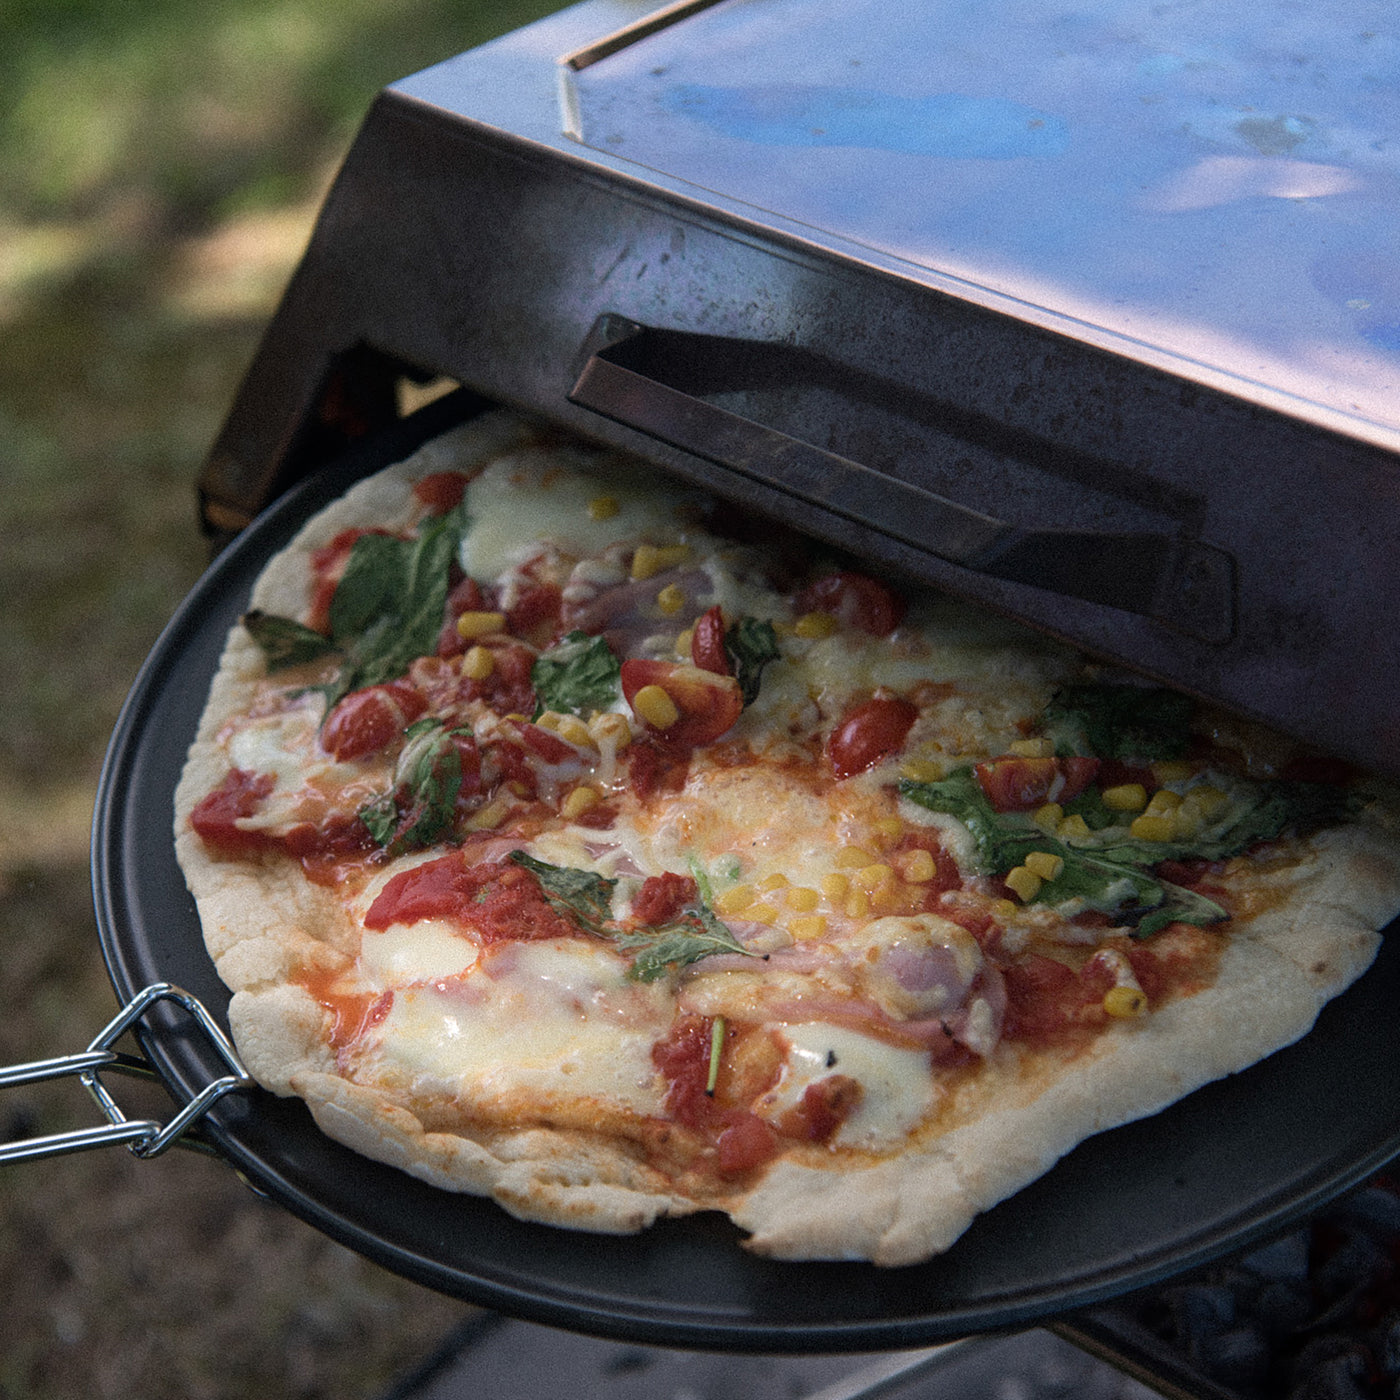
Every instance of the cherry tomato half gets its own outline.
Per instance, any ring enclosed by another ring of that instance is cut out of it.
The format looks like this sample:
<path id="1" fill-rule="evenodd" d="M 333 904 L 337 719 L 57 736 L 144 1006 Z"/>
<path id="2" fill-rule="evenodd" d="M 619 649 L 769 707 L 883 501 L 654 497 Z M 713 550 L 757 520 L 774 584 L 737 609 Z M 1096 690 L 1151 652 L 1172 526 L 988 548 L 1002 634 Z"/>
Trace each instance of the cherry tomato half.
<path id="1" fill-rule="evenodd" d="M 1062 802 L 1070 800 L 1084 791 L 1094 779 L 1099 769 L 1100 761 L 1093 757 L 1039 758 L 1004 757 L 977 764 L 975 773 L 987 799 L 997 812 L 1031 811 L 1050 801 Z"/>
<path id="2" fill-rule="evenodd" d="M 843 779 L 865 770 L 901 748 L 918 715 L 918 710 L 912 703 L 900 697 L 876 697 L 856 706 L 842 720 L 828 739 L 827 754 L 836 778 Z"/>
<path id="3" fill-rule="evenodd" d="M 721 676 L 695 666 L 659 660 L 632 658 L 621 664 L 621 683 L 624 695 L 630 706 L 643 688 L 654 684 L 666 692 L 679 712 L 677 720 L 662 731 L 667 741 L 686 747 L 699 747 L 719 738 L 738 720 L 743 708 L 743 698 L 738 682 L 731 676 Z"/>
<path id="4" fill-rule="evenodd" d="M 408 725 L 427 709 L 427 700 L 407 681 L 398 680 L 352 692 L 337 704 L 326 721 L 321 734 L 321 747 L 339 761 L 358 759 L 380 751 L 396 739 Z"/>
<path id="5" fill-rule="evenodd" d="M 840 571 L 819 578 L 802 590 L 794 600 L 797 613 L 823 612 L 834 615 L 844 623 L 878 637 L 888 636 L 902 620 L 906 609 L 905 601 L 884 583 L 856 571 Z"/>
<path id="6" fill-rule="evenodd" d="M 717 604 L 698 617 L 692 632 L 691 655 L 694 665 L 706 671 L 721 675 L 732 675 L 732 668 L 725 646 L 725 626 L 721 609 Z"/>

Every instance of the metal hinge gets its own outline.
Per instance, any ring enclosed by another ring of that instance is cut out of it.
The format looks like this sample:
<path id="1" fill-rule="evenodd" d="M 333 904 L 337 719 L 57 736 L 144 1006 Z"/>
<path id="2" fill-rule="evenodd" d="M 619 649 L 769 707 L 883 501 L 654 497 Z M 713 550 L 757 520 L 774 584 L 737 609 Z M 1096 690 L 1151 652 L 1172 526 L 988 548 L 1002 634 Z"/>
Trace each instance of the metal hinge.
<path id="1" fill-rule="evenodd" d="M 230 1092 L 253 1087 L 255 1082 L 242 1064 L 234 1048 L 202 1003 L 181 988 L 162 982 L 139 991 L 83 1052 L 0 1069 L 0 1089 L 76 1075 L 92 1096 L 106 1119 L 105 1125 L 0 1144 L 0 1163 L 38 1159 L 123 1142 L 139 1158 L 156 1157 L 175 1145 L 211 1150 L 198 1134 L 199 1123 L 212 1106 Z M 104 1071 L 166 1082 L 149 1060 L 115 1050 L 115 1044 L 160 1002 L 175 1004 L 190 1016 L 229 1071 L 193 1095 L 168 1122 L 128 1118 L 101 1080 Z"/>

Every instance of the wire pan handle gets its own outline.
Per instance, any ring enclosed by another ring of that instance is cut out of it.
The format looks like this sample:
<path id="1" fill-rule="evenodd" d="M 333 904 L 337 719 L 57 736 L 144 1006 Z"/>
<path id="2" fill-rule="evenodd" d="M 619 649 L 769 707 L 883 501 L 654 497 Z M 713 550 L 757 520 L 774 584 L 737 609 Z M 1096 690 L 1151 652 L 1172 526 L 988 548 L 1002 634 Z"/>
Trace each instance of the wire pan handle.
<path id="1" fill-rule="evenodd" d="M 198 1138 L 189 1136 L 209 1109 L 229 1092 L 254 1087 L 254 1079 L 243 1066 L 234 1047 L 199 1000 L 171 983 L 156 983 L 137 993 L 84 1052 L 0 1069 L 0 1089 L 76 1074 L 106 1117 L 106 1125 L 0 1144 L 0 1164 L 49 1157 L 125 1141 L 135 1157 L 156 1157 L 172 1146 L 204 1147 Z M 127 1118 L 100 1078 L 103 1070 L 159 1080 L 163 1079 L 147 1060 L 112 1048 L 157 1002 L 170 1002 L 187 1012 L 229 1071 L 206 1085 L 165 1124 L 152 1120 Z"/>

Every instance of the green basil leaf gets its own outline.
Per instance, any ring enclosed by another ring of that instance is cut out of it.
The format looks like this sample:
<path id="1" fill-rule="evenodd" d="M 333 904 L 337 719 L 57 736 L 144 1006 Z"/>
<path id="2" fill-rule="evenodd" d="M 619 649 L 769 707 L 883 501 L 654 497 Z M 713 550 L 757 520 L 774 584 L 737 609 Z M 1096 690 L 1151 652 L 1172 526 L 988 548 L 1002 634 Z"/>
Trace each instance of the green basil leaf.
<path id="1" fill-rule="evenodd" d="M 462 504 L 445 514 L 427 518 L 416 537 L 408 540 L 372 533 L 360 536 L 355 542 L 330 606 L 331 637 L 347 657 L 334 694 L 327 697 L 331 706 L 342 694 L 401 676 L 415 658 L 434 653 L 449 589 L 450 566 L 456 558 L 468 518 Z"/>
<path id="2" fill-rule="evenodd" d="M 343 657 L 337 679 L 323 687 L 327 715 L 344 694 L 399 677 L 417 657 L 433 654 L 443 621 L 451 570 L 469 520 L 463 503 L 452 510 L 426 519 L 415 537 L 407 540 L 371 532 L 356 539 L 331 602 L 329 638 L 290 619 L 253 610 L 243 619 L 274 670 L 336 651 Z"/>
<path id="3" fill-rule="evenodd" d="M 269 673 L 317 659 L 335 650 L 335 645 L 331 638 L 290 619 L 252 609 L 242 617 L 242 623 L 266 657 Z"/>
<path id="4" fill-rule="evenodd" d="M 1035 902 L 1061 903 L 1073 899 L 1082 901 L 1086 906 L 1112 916 L 1122 923 L 1135 923 L 1150 911 L 1161 906 L 1166 897 L 1162 882 L 1143 866 L 1096 851 L 1072 847 L 1051 839 L 1043 838 L 1034 842 L 1027 842 L 1019 864 L 1031 850 L 1048 850 L 1065 861 L 1061 874 L 1045 884 Z"/>
<path id="5" fill-rule="evenodd" d="M 620 662 L 605 639 L 576 630 L 569 633 L 534 662 L 531 677 L 541 712 L 547 710 L 584 716 L 613 707 L 620 694 Z"/>
<path id="6" fill-rule="evenodd" d="M 902 796 L 931 810 L 954 816 L 967 827 L 975 842 L 978 869 L 985 874 L 1004 873 L 1019 861 L 1012 857 L 1019 838 L 1028 840 L 1031 834 L 1024 826 L 1010 830 L 987 799 L 972 767 L 963 767 L 955 770 L 944 779 L 933 782 L 900 781 L 899 790 Z"/>
<path id="7" fill-rule="evenodd" d="M 1122 814 L 1111 809 L 1104 803 L 1099 786 L 1091 785 L 1078 795 L 1062 804 L 1065 816 L 1077 815 L 1082 817 L 1091 831 L 1102 831 L 1122 822 Z"/>
<path id="8" fill-rule="evenodd" d="M 608 939 L 621 949 L 635 954 L 627 973 L 633 980 L 652 981 L 675 969 L 720 952 L 752 955 L 702 901 L 686 909 L 667 925 L 624 930 L 612 923 L 612 895 L 617 882 L 585 870 L 555 866 L 516 849 L 508 858 L 536 875 L 549 905 L 587 932 Z"/>
<path id="9" fill-rule="evenodd" d="M 1194 703 L 1190 697 L 1167 689 L 1126 685 L 1090 684 L 1067 687 L 1058 693 L 1044 712 L 1045 731 L 1055 740 L 1058 752 L 1085 753 L 1109 759 L 1152 761 L 1184 756 L 1190 742 Z"/>
<path id="10" fill-rule="evenodd" d="M 358 815 L 360 820 L 368 830 L 375 843 L 382 847 L 388 847 L 393 840 L 399 825 L 398 806 L 392 791 L 380 795 L 360 808 Z"/>
<path id="11" fill-rule="evenodd" d="M 760 957 L 744 947 L 712 912 L 701 903 L 687 909 L 673 922 L 663 926 L 616 933 L 615 940 L 620 947 L 636 953 L 628 973 L 632 979 L 644 982 L 654 981 L 671 971 L 691 964 L 709 956 L 722 953 L 737 953 L 752 957 Z"/>
<path id="12" fill-rule="evenodd" d="M 1174 922 L 1203 926 L 1224 920 L 1228 917 L 1227 911 L 1217 903 L 1198 893 L 1162 880 L 1164 902 L 1147 914 L 1138 922 L 1133 932 L 1136 938 L 1145 938 Z"/>
<path id="13" fill-rule="evenodd" d="M 1058 855 L 1064 863 L 1060 875 L 1044 884 L 1033 902 L 1058 905 L 1075 899 L 1123 924 L 1135 926 L 1135 936 L 1143 937 L 1174 921 L 1209 923 L 1227 918 L 1227 912 L 1212 902 L 1160 879 L 1152 869 L 1159 861 L 1197 854 L 1184 843 L 1149 843 L 1126 839 L 1102 846 L 1072 846 L 996 812 L 986 798 L 971 768 L 962 768 L 937 783 L 901 782 L 901 794 L 922 806 L 954 816 L 966 826 L 974 839 L 982 872 L 1003 875 L 1022 863 L 1033 850 Z"/>
<path id="14" fill-rule="evenodd" d="M 462 781 L 461 760 L 451 736 L 458 730 L 446 730 L 441 721 L 430 717 L 416 722 L 405 731 L 407 741 L 397 761 L 393 788 L 363 806 L 358 815 L 376 842 L 392 856 L 429 846 L 451 828 Z"/>
<path id="15" fill-rule="evenodd" d="M 724 646 L 742 693 L 744 706 L 752 704 L 759 694 L 763 670 L 771 662 L 778 659 L 780 654 L 776 634 L 771 622 L 745 615 L 725 631 Z"/>
<path id="16" fill-rule="evenodd" d="M 605 927 L 612 919 L 612 893 L 617 882 L 592 872 L 568 867 L 560 867 L 538 860 L 522 850 L 510 852 L 509 859 L 533 873 L 538 880 L 549 904 L 558 912 L 577 923 L 587 932 L 611 938 L 614 934 Z"/>

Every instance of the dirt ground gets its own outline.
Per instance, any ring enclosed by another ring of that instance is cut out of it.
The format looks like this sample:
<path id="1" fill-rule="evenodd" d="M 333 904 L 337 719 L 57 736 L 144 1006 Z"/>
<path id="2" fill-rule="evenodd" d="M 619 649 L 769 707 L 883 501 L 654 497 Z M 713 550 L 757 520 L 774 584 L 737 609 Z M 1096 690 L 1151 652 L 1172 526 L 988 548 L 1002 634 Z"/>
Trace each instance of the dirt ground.
<path id="1" fill-rule="evenodd" d="M 411 0 L 391 7 L 362 0 L 233 0 L 213 11 L 187 1 L 13 0 L 0 19 L 0 630 L 0 1065 L 81 1050 L 117 1009 L 100 958 L 89 890 L 87 834 L 103 751 L 125 693 L 159 631 L 208 561 L 196 524 L 194 484 L 200 463 L 300 251 L 324 188 L 376 88 L 552 9 L 547 0 Z M 222 1163 L 180 1151 L 148 1163 L 114 1148 L 0 1168 L 0 1396 L 13 1400 L 71 1397 L 373 1397 L 383 1394 L 435 1349 L 469 1309 L 380 1270 L 255 1196 Z M 0 1139 L 93 1123 L 97 1110 L 76 1085 L 0 1091 Z"/>

